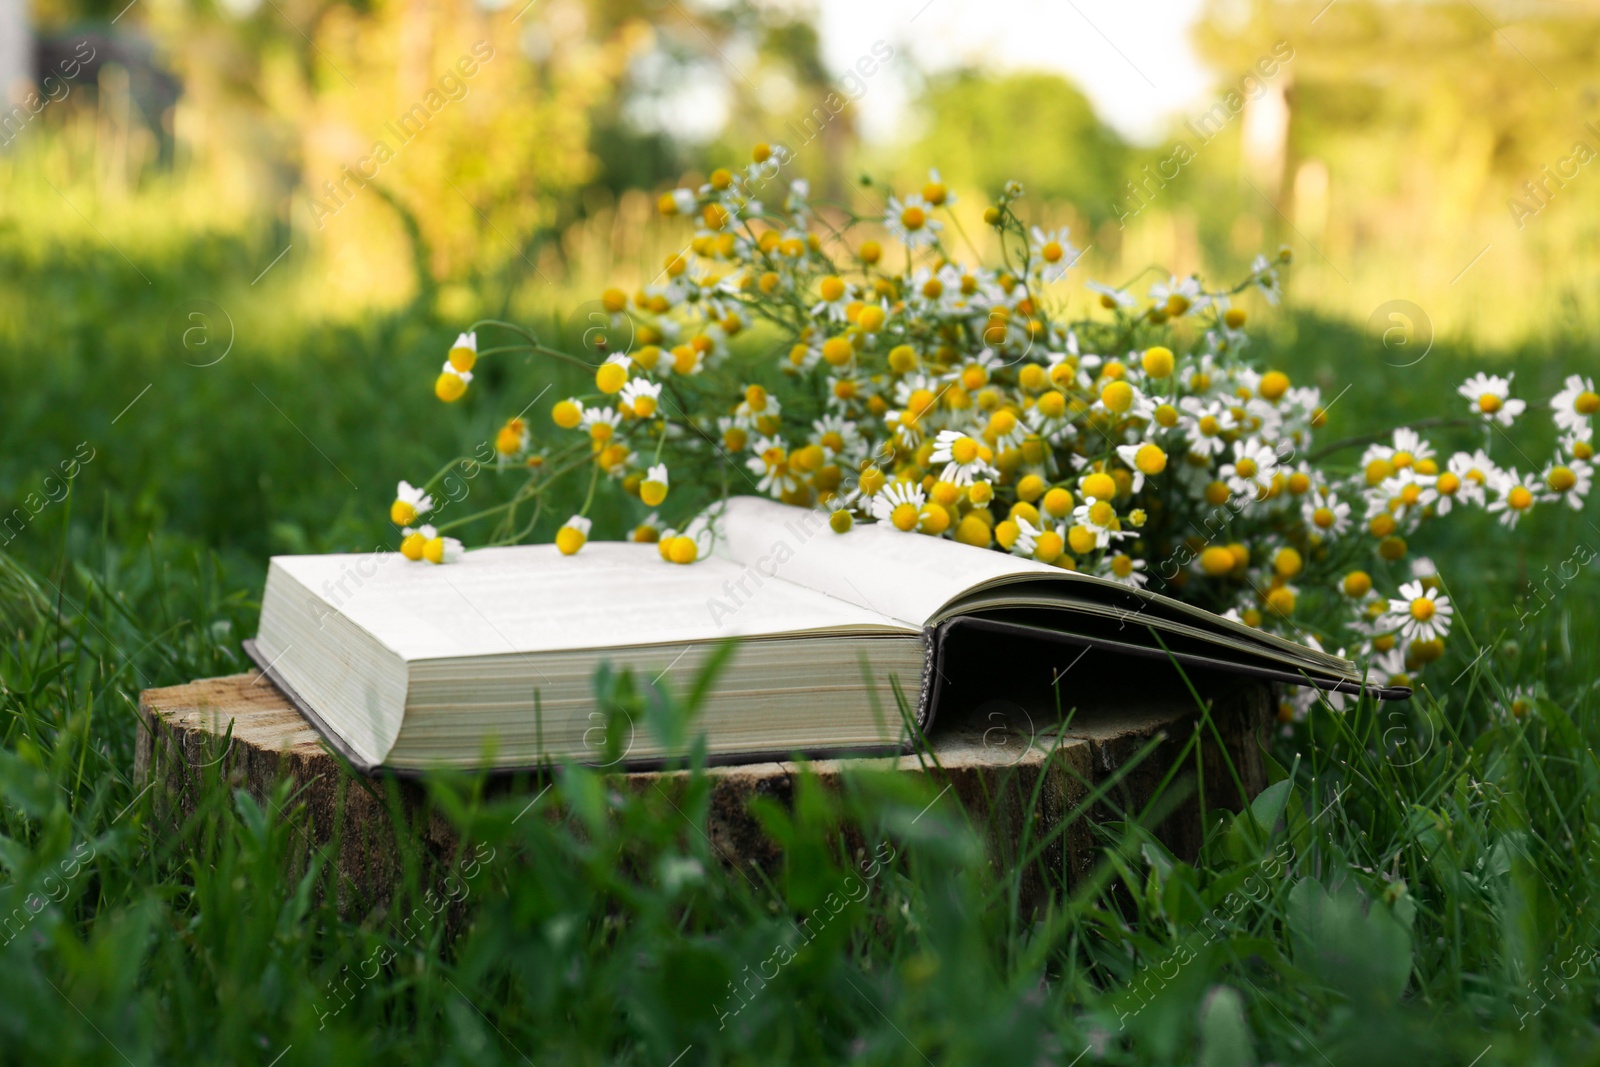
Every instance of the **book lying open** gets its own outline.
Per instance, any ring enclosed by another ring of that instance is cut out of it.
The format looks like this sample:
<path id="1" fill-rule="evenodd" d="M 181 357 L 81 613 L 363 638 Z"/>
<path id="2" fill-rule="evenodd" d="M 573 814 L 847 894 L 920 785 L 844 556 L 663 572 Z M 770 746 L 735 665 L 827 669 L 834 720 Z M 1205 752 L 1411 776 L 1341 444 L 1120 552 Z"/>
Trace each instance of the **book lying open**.
<path id="1" fill-rule="evenodd" d="M 394 553 L 275 557 L 271 562 L 257 638 L 246 649 L 333 746 L 361 770 L 417 771 L 432 767 L 532 768 L 560 758 L 591 759 L 601 734 L 592 677 L 604 661 L 656 685 L 683 685 L 727 637 L 741 639 L 701 709 L 695 728 L 706 733 L 710 757 L 720 762 L 904 750 L 911 738 L 895 692 L 902 693 L 917 729 L 928 729 L 952 683 L 946 670 L 1009 672 L 1018 665 L 1096 654 L 1123 665 L 1160 660 L 1203 671 L 1222 670 L 1349 692 L 1364 690 L 1354 664 L 1159 595 L 992 551 L 870 524 L 839 536 L 828 529 L 826 513 L 745 496 L 719 506 L 710 558 L 685 566 L 665 563 L 653 544 L 594 542 L 567 558 L 552 545 L 485 548 L 445 566 L 413 563 Z M 640 728 L 621 754 L 628 765 L 646 765 L 679 756 Z M 1410 690 L 1365 688 L 1386 699 L 1404 698 Z"/>

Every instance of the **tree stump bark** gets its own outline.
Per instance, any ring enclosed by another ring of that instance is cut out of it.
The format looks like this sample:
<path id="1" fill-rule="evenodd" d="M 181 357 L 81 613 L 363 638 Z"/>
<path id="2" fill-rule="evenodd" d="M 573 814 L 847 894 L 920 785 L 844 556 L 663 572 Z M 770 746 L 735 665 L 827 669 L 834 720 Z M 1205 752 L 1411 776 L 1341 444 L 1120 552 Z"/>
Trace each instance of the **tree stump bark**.
<path id="1" fill-rule="evenodd" d="M 1239 809 L 1266 786 L 1261 744 L 1276 707 L 1272 685 L 1253 679 L 1218 675 L 1199 687 L 1211 709 L 1208 725 L 1187 688 L 1139 679 L 1137 701 L 1091 686 L 1078 688 L 1069 721 L 1010 699 L 991 699 L 935 724 L 924 751 L 891 759 L 786 761 L 708 768 L 713 790 L 704 834 L 725 863 L 773 869 L 782 856 L 750 810 L 756 796 L 790 804 L 802 768 L 833 789 L 852 764 L 926 777 L 939 793 L 931 805 L 960 805 L 999 865 L 1024 864 L 1023 900 L 1040 901 L 1047 881 L 1071 885 L 1088 873 L 1097 859 L 1094 824 L 1142 817 L 1148 805 L 1161 813 L 1150 829 L 1180 857 L 1192 860 L 1200 845 L 1202 810 Z M 216 775 L 287 817 L 273 790 L 285 778 L 294 784 L 292 805 L 303 806 L 306 844 L 323 853 L 340 874 L 341 906 L 360 912 L 388 899 L 405 847 L 442 860 L 457 849 L 451 826 L 425 803 L 424 788 L 417 780 L 357 775 L 331 750 L 269 679 L 255 671 L 143 692 L 135 772 L 142 788 L 154 784 L 171 819 L 193 814 L 199 780 Z M 674 800 L 687 783 L 687 771 L 615 773 L 619 788 L 661 791 Z M 534 776 L 494 779 L 490 789 L 536 796 L 547 784 Z"/>

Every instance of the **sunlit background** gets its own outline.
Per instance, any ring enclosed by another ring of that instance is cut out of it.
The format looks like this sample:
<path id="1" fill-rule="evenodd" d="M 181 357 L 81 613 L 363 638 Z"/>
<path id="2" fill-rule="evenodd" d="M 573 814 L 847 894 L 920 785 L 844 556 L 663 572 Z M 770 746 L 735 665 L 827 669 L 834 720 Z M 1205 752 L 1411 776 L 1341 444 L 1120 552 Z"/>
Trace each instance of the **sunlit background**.
<path id="1" fill-rule="evenodd" d="M 959 194 L 958 217 L 982 246 L 981 209 L 1009 178 L 1025 184 L 1024 210 L 1043 225 L 1068 225 L 1085 254 L 1066 293 L 1081 303 L 1083 280 L 1146 284 L 1165 271 L 1231 279 L 1259 252 L 1293 249 L 1286 309 L 1252 306 L 1261 327 L 1287 342 L 1321 339 L 1330 389 L 1390 371 L 1362 346 L 1381 335 L 1402 352 L 1495 365 L 1554 352 L 1574 370 L 1590 356 L 1572 347 L 1596 322 L 1599 114 L 1594 63 L 1600 12 L 1594 5 L 1233 0 L 1114 3 L 1085 0 L 770 0 L 488 0 L 216 0 L 0 0 L 0 81 L 9 93 L 0 145 L 0 325 L 8 447 L 0 479 L 12 497 L 81 439 L 101 441 L 99 517 L 137 532 L 180 530 L 258 560 L 263 550 L 310 550 L 384 535 L 381 510 L 396 477 L 433 467 L 451 439 L 476 440 L 534 385 L 489 377 L 484 408 L 439 409 L 427 394 L 430 373 L 458 325 L 487 314 L 560 328 L 605 286 L 647 283 L 686 236 L 654 213 L 661 192 L 747 158 L 753 142 L 786 143 L 796 156 L 785 172 L 862 215 L 880 212 L 888 192 L 919 187 L 934 166 Z"/>

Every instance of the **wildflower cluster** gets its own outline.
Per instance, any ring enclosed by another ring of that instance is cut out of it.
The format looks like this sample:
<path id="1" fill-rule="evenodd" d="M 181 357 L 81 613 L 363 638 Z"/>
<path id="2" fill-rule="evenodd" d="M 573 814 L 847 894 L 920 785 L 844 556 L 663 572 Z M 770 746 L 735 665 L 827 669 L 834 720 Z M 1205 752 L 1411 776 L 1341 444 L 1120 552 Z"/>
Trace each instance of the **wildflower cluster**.
<path id="1" fill-rule="evenodd" d="M 951 251 L 955 197 L 934 171 L 917 193 L 888 196 L 881 216 L 861 217 L 813 204 L 803 181 L 790 182 L 776 205 L 756 199 L 783 157 L 760 145 L 749 168 L 715 171 L 704 185 L 663 195 L 661 213 L 692 224 L 693 239 L 635 294 L 609 289 L 599 299 L 610 328 L 583 358 L 551 349 L 513 324 L 481 321 L 451 349 L 434 387 L 443 402 L 463 396 L 479 356 L 529 351 L 583 365 L 593 388 L 554 404 L 555 445 L 537 445 L 520 415 L 496 434 L 498 465 L 530 472 L 524 487 L 502 508 L 495 540 L 519 540 L 532 528 L 544 488 L 568 471 L 587 474 L 586 503 L 555 534 L 562 553 L 579 553 L 592 531 L 588 514 L 600 482 L 615 483 L 650 513 L 631 536 L 660 543 L 663 560 L 690 564 L 709 550 L 707 524 L 663 525 L 654 508 L 691 516 L 714 487 L 828 510 L 834 531 L 878 521 L 910 536 L 942 537 L 1177 596 L 1256 626 L 1368 661 L 1374 682 L 1404 684 L 1443 652 L 1454 609 L 1427 562 L 1408 560 L 1408 538 L 1456 509 L 1484 508 L 1512 527 L 1534 507 L 1562 503 L 1578 508 L 1591 487 L 1592 425 L 1600 401 L 1592 381 L 1574 376 L 1550 403 L 1563 435 L 1559 455 L 1537 472 L 1499 464 L 1483 449 L 1444 456 L 1406 427 L 1367 447 L 1354 467 L 1312 462 L 1311 438 L 1328 420 L 1320 390 L 1246 361 L 1245 295 L 1277 303 L 1290 252 L 1259 258 L 1237 286 L 1212 291 L 1196 277 L 1161 277 L 1143 291 L 1088 281 L 1089 306 L 1072 319 L 1063 280 L 1080 256 L 1065 229 L 1047 233 L 1017 216 L 1015 182 L 982 215 L 1001 249 L 996 265 L 965 265 Z M 1483 423 L 1486 443 L 1525 412 L 1508 379 L 1479 374 L 1462 385 L 1463 418 Z M 444 562 L 460 547 L 417 521 L 429 499 L 403 483 L 392 513 L 407 557 Z M 501 348 L 478 350 L 476 329 L 507 330 L 517 338 Z M 702 490 L 679 512 L 680 482 Z"/>

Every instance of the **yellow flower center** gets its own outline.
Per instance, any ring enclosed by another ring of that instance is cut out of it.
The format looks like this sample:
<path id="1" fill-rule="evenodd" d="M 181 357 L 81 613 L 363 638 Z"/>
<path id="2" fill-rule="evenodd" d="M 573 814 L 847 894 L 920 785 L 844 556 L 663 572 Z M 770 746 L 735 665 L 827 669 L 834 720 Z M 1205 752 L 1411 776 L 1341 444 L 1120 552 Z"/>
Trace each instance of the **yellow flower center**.
<path id="1" fill-rule="evenodd" d="M 952 458 L 957 464 L 964 465 L 970 464 L 977 458 L 978 450 L 978 443 L 971 438 L 963 436 L 951 445 Z"/>
<path id="2" fill-rule="evenodd" d="M 406 526 L 414 522 L 418 514 L 415 508 L 411 503 L 398 499 L 391 505 L 391 521 L 398 526 Z"/>
<path id="3" fill-rule="evenodd" d="M 1134 572 L 1133 560 L 1125 554 L 1118 554 L 1112 558 L 1110 566 L 1113 574 L 1122 578 L 1127 577 Z"/>
<path id="4" fill-rule="evenodd" d="M 1163 472 L 1167 465 L 1167 455 L 1160 447 L 1152 443 L 1144 443 L 1135 454 L 1135 466 L 1145 475 L 1152 476 Z"/>
<path id="5" fill-rule="evenodd" d="M 1163 346 L 1153 346 L 1144 353 L 1141 362 L 1146 374 L 1155 379 L 1163 379 L 1170 375 L 1174 368 L 1174 356 L 1170 349 Z"/>
<path id="6" fill-rule="evenodd" d="M 1114 506 L 1103 500 L 1097 500 L 1090 508 L 1088 514 L 1090 523 L 1101 528 L 1108 528 L 1116 518 Z"/>
<path id="7" fill-rule="evenodd" d="M 452 367 L 460 372 L 471 371 L 475 364 L 477 355 L 474 349 L 463 346 L 451 348 L 448 354 L 448 359 Z"/>
<path id="8" fill-rule="evenodd" d="M 1502 409 L 1503 403 L 1500 397 L 1493 393 L 1483 393 L 1478 400 L 1478 404 L 1480 411 L 1487 414 L 1492 414 Z"/>
<path id="9" fill-rule="evenodd" d="M 1041 248 L 1041 256 L 1046 262 L 1054 264 L 1060 261 L 1064 254 L 1061 245 L 1055 241 L 1050 241 Z"/>
<path id="10" fill-rule="evenodd" d="M 853 355 L 853 347 L 847 338 L 840 336 L 836 336 L 825 341 L 822 348 L 822 356 L 830 365 L 841 366 L 850 361 Z"/>
<path id="11" fill-rule="evenodd" d="M 1412 618 L 1420 622 L 1425 622 L 1433 618 L 1436 612 L 1435 600 L 1427 597 L 1418 597 L 1411 602 L 1409 610 Z"/>
<path id="12" fill-rule="evenodd" d="M 829 276 L 824 278 L 820 284 L 820 292 L 823 299 L 830 302 L 836 301 L 844 295 L 845 289 L 845 282 L 837 276 Z"/>
<path id="13" fill-rule="evenodd" d="M 1212 546 L 1205 549 L 1202 553 L 1199 561 L 1202 571 L 1209 576 L 1218 577 L 1225 575 L 1235 567 L 1235 557 L 1226 547 L 1218 546 Z"/>
<path id="14" fill-rule="evenodd" d="M 903 226 L 909 231 L 919 230 L 926 224 L 926 213 L 918 206 L 908 206 L 902 211 L 900 220 Z"/>
<path id="15" fill-rule="evenodd" d="M 1577 479 L 1575 472 L 1566 466 L 1556 466 L 1548 473 L 1547 482 L 1551 489 L 1557 492 L 1566 492 L 1570 490 L 1576 485 Z"/>
<path id="16" fill-rule="evenodd" d="M 1413 482 L 1403 487 L 1401 491 L 1400 498 L 1403 504 L 1407 506 L 1412 506 L 1416 504 L 1420 498 L 1421 492 L 1421 487 Z"/>
<path id="17" fill-rule="evenodd" d="M 1574 411 L 1582 415 L 1592 415 L 1600 410 L 1600 395 L 1593 391 L 1585 391 L 1578 396 L 1574 403 Z"/>
<path id="18" fill-rule="evenodd" d="M 1459 477 L 1452 472 L 1446 472 L 1438 476 L 1436 487 L 1440 495 L 1453 496 L 1459 489 L 1461 483 Z"/>
<path id="19" fill-rule="evenodd" d="M 1379 458 L 1371 461 L 1365 469 L 1366 480 L 1369 485 L 1376 486 L 1395 473 L 1395 466 L 1388 460 Z"/>
<path id="20" fill-rule="evenodd" d="M 445 545 L 443 537 L 435 537 L 424 544 L 422 551 L 422 557 L 430 563 L 439 564 L 444 561 Z"/>
<path id="21" fill-rule="evenodd" d="M 1281 398 L 1287 391 L 1290 385 L 1290 379 L 1286 374 L 1280 371 L 1270 371 L 1262 376 L 1258 385 L 1259 395 L 1268 400 L 1276 400 Z"/>
<path id="22" fill-rule="evenodd" d="M 1134 400 L 1134 391 L 1131 385 L 1123 381 L 1113 381 L 1104 388 L 1101 394 L 1101 400 L 1107 408 L 1118 413 L 1125 413 L 1132 407 Z"/>
<path id="23" fill-rule="evenodd" d="M 628 371 L 622 364 L 609 362 L 599 367 L 596 373 L 596 384 L 600 391 L 607 394 L 613 394 L 618 392 L 626 385 L 628 378 Z"/>
<path id="24" fill-rule="evenodd" d="M 1068 531 L 1068 542 L 1073 552 L 1078 555 L 1085 555 L 1093 551 L 1097 544 L 1096 534 L 1085 525 L 1075 525 Z"/>
<path id="25" fill-rule="evenodd" d="M 1219 420 L 1215 416 L 1207 415 L 1200 418 L 1198 422 L 1198 429 L 1203 436 L 1215 436 L 1219 433 L 1221 428 Z"/>
<path id="26" fill-rule="evenodd" d="M 437 377 L 435 385 L 435 392 L 438 399 L 447 403 L 457 400 L 465 393 L 467 386 L 466 380 L 454 373 L 444 372 Z"/>
<path id="27" fill-rule="evenodd" d="M 1406 469 L 1412 466 L 1414 462 L 1414 457 L 1411 453 L 1403 451 L 1397 451 L 1390 459 L 1390 463 L 1396 471 Z"/>
<path id="28" fill-rule="evenodd" d="M 423 551 L 427 540 L 421 533 L 413 532 L 403 538 L 400 547 L 401 554 L 407 559 L 413 561 L 420 561 L 423 557 Z"/>
<path id="29" fill-rule="evenodd" d="M 1323 529 L 1329 529 L 1336 523 L 1336 516 L 1332 509 L 1324 506 L 1315 509 L 1312 516 L 1314 524 Z"/>
<path id="30" fill-rule="evenodd" d="M 1527 509 L 1533 502 L 1533 495 L 1525 486 L 1515 486 L 1508 495 L 1507 502 L 1510 507 L 1519 511 Z"/>
<path id="31" fill-rule="evenodd" d="M 1101 501 L 1107 501 L 1116 494 L 1116 485 L 1114 480 L 1108 475 L 1102 472 L 1096 472 L 1087 476 L 1081 483 L 1081 489 L 1084 497 L 1092 497 Z"/>

